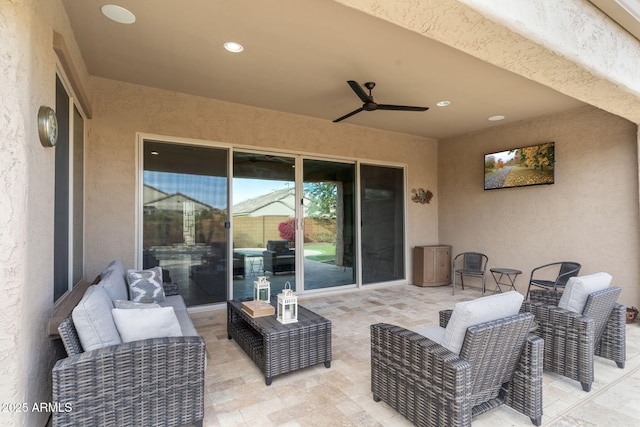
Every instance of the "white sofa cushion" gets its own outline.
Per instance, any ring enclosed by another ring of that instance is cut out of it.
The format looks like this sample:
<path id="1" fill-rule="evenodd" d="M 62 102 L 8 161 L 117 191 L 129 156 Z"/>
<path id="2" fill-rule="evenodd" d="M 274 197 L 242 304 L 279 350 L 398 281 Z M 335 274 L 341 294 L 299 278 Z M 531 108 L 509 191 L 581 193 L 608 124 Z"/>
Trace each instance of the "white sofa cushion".
<path id="1" fill-rule="evenodd" d="M 120 261 L 113 261 L 109 265 L 101 274 L 101 278 L 98 284 L 104 288 L 113 301 L 118 300 L 128 300 L 128 292 L 125 278 L 124 267 Z"/>
<path id="2" fill-rule="evenodd" d="M 84 351 L 88 351 L 112 345 L 122 344 L 122 341 L 112 317 L 111 311 L 113 307 L 113 302 L 103 287 L 95 285 L 88 287 L 82 299 L 72 311 L 73 322 Z"/>
<path id="3" fill-rule="evenodd" d="M 141 309 L 160 308 L 161 306 L 155 303 L 137 303 L 132 301 L 126 300 L 113 300 L 114 307 L 118 309 Z"/>
<path id="4" fill-rule="evenodd" d="M 521 294 L 515 291 L 496 294 L 469 301 L 457 303 L 454 307 L 454 309 L 446 328 L 440 344 L 454 353 L 459 354 L 463 344 L 467 328 L 474 325 L 518 314 L 524 298 Z"/>
<path id="5" fill-rule="evenodd" d="M 172 307 L 160 307 L 144 309 L 139 308 L 129 309 L 120 309 L 116 308 L 112 309 L 113 319 L 123 342 L 128 342 L 142 340 L 151 338 L 174 337 L 183 335 L 176 315 Z"/>
<path id="6" fill-rule="evenodd" d="M 417 333 L 426 337 L 439 344 L 441 344 L 444 337 L 445 329 L 439 326 L 430 326 L 423 329 L 416 331 Z"/>
<path id="7" fill-rule="evenodd" d="M 187 308 L 182 297 L 177 295 L 166 297 L 165 301 L 159 303 L 160 306 L 165 307 L 173 307 L 174 310 L 177 317 L 184 336 L 197 336 L 199 335 L 188 313 Z"/>
<path id="8" fill-rule="evenodd" d="M 127 279 L 129 286 L 130 300 L 135 302 L 150 303 L 158 303 L 165 300 L 164 290 L 162 284 L 162 268 L 158 266 L 145 270 L 128 270 L 127 275 Z"/>
<path id="9" fill-rule="evenodd" d="M 558 303 L 558 307 L 566 309 L 576 313 L 582 314 L 589 295 L 594 292 L 608 288 L 612 280 L 612 276 L 605 272 L 600 272 L 594 274 L 570 278 L 567 283 L 564 291 Z"/>

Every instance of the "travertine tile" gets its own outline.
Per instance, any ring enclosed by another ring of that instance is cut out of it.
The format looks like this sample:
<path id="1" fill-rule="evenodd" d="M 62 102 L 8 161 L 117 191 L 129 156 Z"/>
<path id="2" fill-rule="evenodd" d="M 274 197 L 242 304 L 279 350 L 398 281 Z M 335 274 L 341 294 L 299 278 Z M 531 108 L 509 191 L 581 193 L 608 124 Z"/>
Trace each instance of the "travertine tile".
<path id="1" fill-rule="evenodd" d="M 397 285 L 336 294 L 311 297 L 300 296 L 300 304 L 332 321 L 332 365 L 328 370 L 323 364 L 275 377 L 271 386 L 266 386 L 261 372 L 235 341 L 227 338 L 225 309 L 192 314 L 194 323 L 207 342 L 208 367 L 206 377 L 205 426 L 288 426 L 292 427 L 339 426 L 410 426 L 409 422 L 383 402 L 374 402 L 370 390 L 370 325 L 379 322 L 391 323 L 414 330 L 438 324 L 438 311 L 453 307 L 456 302 L 478 298 L 481 292 L 470 287 L 451 296 L 451 287 L 421 288 L 409 285 Z M 640 414 L 636 409 L 640 401 L 640 322 L 627 325 L 627 360 L 625 369 L 621 370 L 611 361 L 597 358 L 595 366 L 595 380 L 591 393 L 583 392 L 579 383 L 554 374 L 544 373 L 544 406 L 543 425 L 556 427 L 575 426 L 637 426 L 640 422 Z M 532 426 L 530 419 L 504 406 L 475 418 L 473 426 Z"/>

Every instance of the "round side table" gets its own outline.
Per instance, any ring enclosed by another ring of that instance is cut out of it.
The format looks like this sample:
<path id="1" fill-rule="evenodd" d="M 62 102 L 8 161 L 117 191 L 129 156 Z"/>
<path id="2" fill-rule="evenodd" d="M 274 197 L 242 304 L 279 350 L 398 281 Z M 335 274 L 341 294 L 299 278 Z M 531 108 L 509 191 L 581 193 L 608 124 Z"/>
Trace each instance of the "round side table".
<path id="1" fill-rule="evenodd" d="M 515 282 L 518 275 L 523 273 L 521 271 L 516 269 L 504 268 L 491 268 L 490 271 L 492 273 L 496 286 L 494 293 L 503 292 L 501 286 L 509 286 L 508 290 L 516 290 L 515 286 Z"/>

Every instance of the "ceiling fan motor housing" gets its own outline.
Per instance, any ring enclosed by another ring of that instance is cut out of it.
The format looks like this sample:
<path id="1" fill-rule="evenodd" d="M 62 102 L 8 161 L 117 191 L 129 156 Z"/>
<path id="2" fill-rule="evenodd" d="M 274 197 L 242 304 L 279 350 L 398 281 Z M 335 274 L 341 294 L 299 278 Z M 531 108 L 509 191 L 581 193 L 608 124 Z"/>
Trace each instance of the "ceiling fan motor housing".
<path id="1" fill-rule="evenodd" d="M 363 106 L 337 119 L 333 120 L 334 123 L 339 122 L 352 116 L 362 111 L 388 110 L 405 111 L 424 111 L 428 110 L 428 107 L 420 107 L 399 105 L 383 104 L 376 104 L 372 95 L 372 89 L 376 86 L 375 82 L 368 82 L 364 83 L 364 87 L 370 91 L 368 95 L 357 82 L 353 80 L 346 81 L 347 82 L 356 95 L 363 101 Z"/>

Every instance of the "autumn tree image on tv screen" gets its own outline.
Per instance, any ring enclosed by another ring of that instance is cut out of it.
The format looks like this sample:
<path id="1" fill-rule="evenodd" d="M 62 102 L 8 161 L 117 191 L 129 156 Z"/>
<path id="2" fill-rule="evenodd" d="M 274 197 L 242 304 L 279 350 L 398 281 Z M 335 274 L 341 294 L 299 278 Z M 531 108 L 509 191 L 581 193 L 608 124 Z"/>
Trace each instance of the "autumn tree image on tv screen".
<path id="1" fill-rule="evenodd" d="M 484 190 L 548 184 L 554 184 L 554 142 L 540 144 L 507 150 L 484 155 Z"/>

